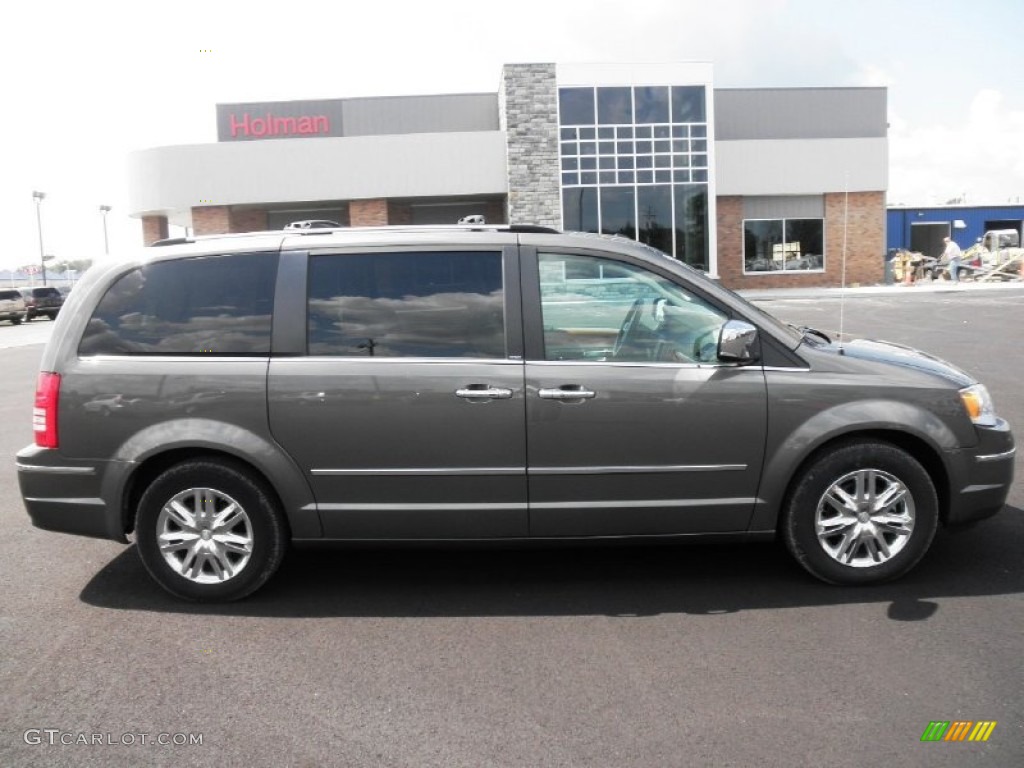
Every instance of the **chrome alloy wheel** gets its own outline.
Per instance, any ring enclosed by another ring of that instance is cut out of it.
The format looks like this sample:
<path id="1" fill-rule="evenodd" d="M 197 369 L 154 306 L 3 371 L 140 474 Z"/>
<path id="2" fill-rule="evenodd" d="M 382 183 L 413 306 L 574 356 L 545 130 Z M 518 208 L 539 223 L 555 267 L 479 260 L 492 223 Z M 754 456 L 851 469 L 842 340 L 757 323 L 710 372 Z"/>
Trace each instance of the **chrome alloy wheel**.
<path id="1" fill-rule="evenodd" d="M 156 529 L 159 548 L 164 559 L 174 572 L 191 581 L 200 584 L 215 584 L 224 582 L 238 575 L 247 566 L 253 551 L 253 534 L 251 520 L 242 506 L 228 495 L 210 488 L 192 488 L 179 493 L 164 504 L 158 516 Z"/>
<path id="2" fill-rule="evenodd" d="M 915 521 L 915 509 L 913 497 L 905 484 L 892 474 L 876 469 L 860 469 L 842 476 L 825 491 L 818 503 L 815 516 L 815 528 L 818 541 L 824 551 L 834 560 L 843 565 L 856 568 L 866 568 L 886 563 L 900 552 L 911 539 Z"/>

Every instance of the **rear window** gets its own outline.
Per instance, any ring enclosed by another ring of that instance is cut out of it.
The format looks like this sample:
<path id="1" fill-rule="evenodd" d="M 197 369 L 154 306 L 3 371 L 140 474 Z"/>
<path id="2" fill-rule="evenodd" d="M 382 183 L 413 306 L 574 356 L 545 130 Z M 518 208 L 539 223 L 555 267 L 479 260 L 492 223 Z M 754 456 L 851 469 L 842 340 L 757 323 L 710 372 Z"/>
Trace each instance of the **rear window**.
<path id="1" fill-rule="evenodd" d="M 32 289 L 32 295 L 36 298 L 44 298 L 55 297 L 60 298 L 61 294 L 55 287 L 41 287 Z"/>
<path id="2" fill-rule="evenodd" d="M 21 298 L 21 294 L 16 291 L 12 290 L 2 290 L 0 293 L 0 300 L 16 300 Z"/>
<path id="3" fill-rule="evenodd" d="M 204 257 L 156 263 L 128 272 L 112 285 L 94 311 L 79 346 L 79 354 L 84 356 L 103 355 L 244 356 L 269 355 L 273 297 L 277 266 L 277 253 L 258 253 Z"/>

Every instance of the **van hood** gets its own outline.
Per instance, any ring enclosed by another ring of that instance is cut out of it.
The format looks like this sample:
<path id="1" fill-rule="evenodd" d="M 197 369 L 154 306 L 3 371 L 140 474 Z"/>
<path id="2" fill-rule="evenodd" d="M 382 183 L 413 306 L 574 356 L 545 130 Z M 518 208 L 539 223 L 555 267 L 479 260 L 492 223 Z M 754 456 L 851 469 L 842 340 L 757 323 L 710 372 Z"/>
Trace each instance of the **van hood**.
<path id="1" fill-rule="evenodd" d="M 857 339 L 841 345 L 831 344 L 830 350 L 847 357 L 903 367 L 931 374 L 946 380 L 961 388 L 977 383 L 972 377 L 957 367 L 937 357 L 910 347 L 886 341 Z"/>

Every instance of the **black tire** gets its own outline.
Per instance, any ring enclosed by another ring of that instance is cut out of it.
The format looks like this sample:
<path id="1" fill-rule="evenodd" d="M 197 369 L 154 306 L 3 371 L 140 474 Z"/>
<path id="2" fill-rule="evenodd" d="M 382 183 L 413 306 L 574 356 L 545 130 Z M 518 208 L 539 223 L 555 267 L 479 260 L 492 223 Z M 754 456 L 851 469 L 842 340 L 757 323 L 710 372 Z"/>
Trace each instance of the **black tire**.
<path id="1" fill-rule="evenodd" d="M 13 315 L 10 319 L 11 324 L 15 326 L 20 325 L 21 321 L 21 318 L 14 316 Z"/>
<path id="2" fill-rule="evenodd" d="M 143 563 L 150 574 L 162 587 L 180 598 L 203 602 L 220 602 L 242 599 L 261 587 L 277 570 L 283 558 L 287 541 L 287 529 L 282 515 L 264 482 L 242 466 L 213 459 L 200 459 L 175 465 L 158 476 L 143 493 L 137 510 L 136 527 L 136 544 Z M 160 536 L 179 546 L 165 554 L 160 549 Z M 193 518 L 183 517 L 182 509 Z M 217 520 L 226 514 L 219 526 Z"/>
<path id="3" fill-rule="evenodd" d="M 884 582 L 900 577 L 916 565 L 926 553 L 934 537 L 939 519 L 938 500 L 933 481 L 925 469 L 913 456 L 892 444 L 876 441 L 851 441 L 836 445 L 812 460 L 797 479 L 783 511 L 781 529 L 787 548 L 804 568 L 819 579 L 833 584 L 858 585 Z M 846 498 L 851 503 L 840 514 L 835 503 Z M 872 490 L 870 495 L 856 493 L 858 487 Z M 894 495 L 894 500 L 886 505 L 888 492 Z M 828 494 L 834 503 L 825 502 Z"/>

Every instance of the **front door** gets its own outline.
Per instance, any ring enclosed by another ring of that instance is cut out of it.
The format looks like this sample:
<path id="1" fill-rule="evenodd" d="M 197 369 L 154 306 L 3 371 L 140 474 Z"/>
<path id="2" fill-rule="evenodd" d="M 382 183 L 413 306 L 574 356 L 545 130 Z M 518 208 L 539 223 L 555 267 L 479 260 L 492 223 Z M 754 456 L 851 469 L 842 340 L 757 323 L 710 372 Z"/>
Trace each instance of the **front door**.
<path id="1" fill-rule="evenodd" d="M 687 287 L 644 266 L 608 257 L 543 252 L 524 260 L 524 296 L 539 295 L 540 318 L 528 318 L 528 357 L 526 369 L 530 532 L 535 537 L 645 535 L 745 531 L 751 517 L 763 459 L 767 413 L 765 377 L 759 366 L 725 365 L 716 360 L 717 339 L 727 314 Z"/>
<path id="2" fill-rule="evenodd" d="M 268 392 L 272 433 L 309 476 L 327 539 L 440 539 L 527 536 L 523 364 L 512 348 L 521 337 L 505 300 L 505 284 L 511 284 L 517 302 L 518 280 L 514 250 L 493 249 L 422 249 L 415 251 L 336 253 L 308 257 L 307 356 L 273 358 L 270 368 Z"/>

